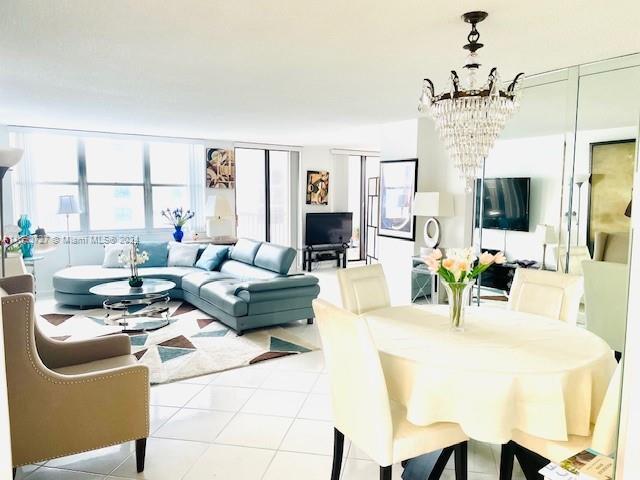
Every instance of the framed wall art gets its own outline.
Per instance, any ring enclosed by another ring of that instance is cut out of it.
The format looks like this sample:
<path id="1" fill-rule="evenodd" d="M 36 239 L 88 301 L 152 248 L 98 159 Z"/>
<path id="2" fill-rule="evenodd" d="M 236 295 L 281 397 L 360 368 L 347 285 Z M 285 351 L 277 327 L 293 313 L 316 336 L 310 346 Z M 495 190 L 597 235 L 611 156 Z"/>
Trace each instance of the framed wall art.
<path id="1" fill-rule="evenodd" d="M 409 159 L 405 160 L 380 161 L 379 210 L 378 235 L 412 241 L 415 241 L 415 218 L 413 214 L 413 207 L 417 184 L 417 159 Z"/>
<path id="2" fill-rule="evenodd" d="M 234 149 L 206 148 L 206 188 L 215 188 L 234 189 L 236 176 Z"/>
<path id="3" fill-rule="evenodd" d="M 306 204 L 311 205 L 328 205 L 329 179 L 329 171 L 307 171 L 306 200 Z"/>

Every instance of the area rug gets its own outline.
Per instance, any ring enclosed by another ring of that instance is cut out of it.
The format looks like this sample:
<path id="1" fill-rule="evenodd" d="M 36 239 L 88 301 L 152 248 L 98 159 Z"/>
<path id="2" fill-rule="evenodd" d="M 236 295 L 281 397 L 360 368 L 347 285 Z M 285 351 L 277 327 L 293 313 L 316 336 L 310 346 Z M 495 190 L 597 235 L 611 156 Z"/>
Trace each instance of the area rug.
<path id="1" fill-rule="evenodd" d="M 315 350 L 319 347 L 290 332 L 291 328 L 283 327 L 265 328 L 247 332 L 240 336 L 217 320 L 185 302 L 170 302 L 170 325 L 154 331 L 129 334 L 133 352 L 139 363 L 149 366 L 151 384 L 165 383 L 240 367 L 287 355 L 292 355 Z M 39 326 L 50 337 L 67 342 L 119 333 L 119 328 L 105 324 L 103 320 L 105 312 L 102 308 L 62 313 L 41 314 L 38 319 Z"/>

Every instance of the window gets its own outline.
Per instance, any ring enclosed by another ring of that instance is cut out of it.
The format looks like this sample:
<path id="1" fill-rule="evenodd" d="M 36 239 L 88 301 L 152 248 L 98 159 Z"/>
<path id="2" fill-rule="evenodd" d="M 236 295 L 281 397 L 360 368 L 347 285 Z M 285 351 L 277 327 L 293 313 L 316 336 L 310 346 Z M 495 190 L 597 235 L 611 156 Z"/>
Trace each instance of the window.
<path id="1" fill-rule="evenodd" d="M 137 230 L 168 227 L 160 215 L 161 209 L 181 207 L 188 210 L 199 193 L 204 197 L 204 178 L 200 187 L 189 188 L 191 178 L 200 173 L 204 176 L 204 146 L 180 142 L 146 142 L 138 138 L 126 138 L 115 136 L 76 136 L 64 133 L 25 133 L 17 130 L 10 135 L 11 144 L 26 150 L 23 159 L 18 165 L 12 178 L 16 192 L 14 206 L 15 216 L 28 212 L 34 226 L 40 226 L 50 231 L 66 231 L 66 216 L 57 214 L 59 195 L 71 194 L 77 197 L 82 211 L 81 215 L 69 215 L 69 224 L 71 231 L 120 230 Z M 195 172 L 202 164 L 202 171 Z"/>

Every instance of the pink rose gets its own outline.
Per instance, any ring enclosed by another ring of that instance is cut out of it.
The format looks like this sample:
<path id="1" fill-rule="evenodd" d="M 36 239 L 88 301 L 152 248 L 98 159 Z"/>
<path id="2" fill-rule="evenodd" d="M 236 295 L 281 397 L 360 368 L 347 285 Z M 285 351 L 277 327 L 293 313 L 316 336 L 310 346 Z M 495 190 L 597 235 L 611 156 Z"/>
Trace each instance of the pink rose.
<path id="1" fill-rule="evenodd" d="M 493 261 L 494 263 L 495 258 L 493 255 L 487 252 L 485 252 L 480 255 L 479 260 L 480 264 L 483 265 L 490 265 Z"/>
<path id="2" fill-rule="evenodd" d="M 504 252 L 499 252 L 495 255 L 494 259 L 494 263 L 499 264 L 503 264 L 506 262 L 506 258 L 503 253 Z"/>

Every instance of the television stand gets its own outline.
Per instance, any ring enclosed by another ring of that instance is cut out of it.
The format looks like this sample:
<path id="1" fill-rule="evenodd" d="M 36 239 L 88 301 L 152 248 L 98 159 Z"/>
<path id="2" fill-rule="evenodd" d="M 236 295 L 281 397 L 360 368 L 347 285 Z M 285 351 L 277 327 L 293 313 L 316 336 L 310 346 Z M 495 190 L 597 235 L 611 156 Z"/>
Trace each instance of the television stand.
<path id="1" fill-rule="evenodd" d="M 313 262 L 316 262 L 330 260 L 336 260 L 336 266 L 339 267 L 346 268 L 347 262 L 347 255 L 348 245 L 344 244 L 339 245 L 325 245 L 307 246 L 303 252 L 303 271 L 311 272 Z"/>

